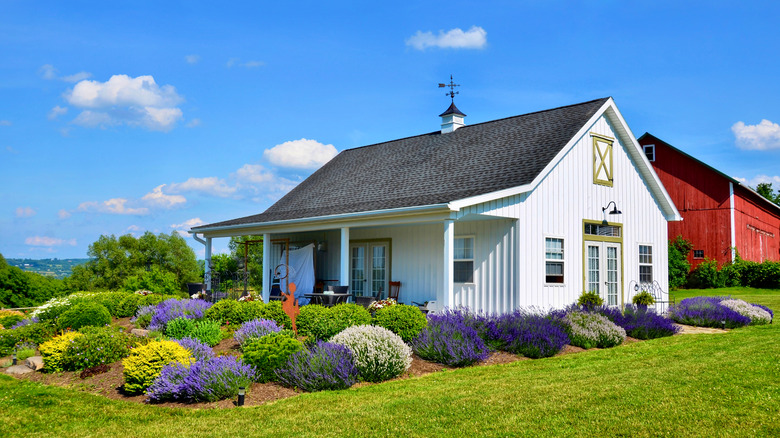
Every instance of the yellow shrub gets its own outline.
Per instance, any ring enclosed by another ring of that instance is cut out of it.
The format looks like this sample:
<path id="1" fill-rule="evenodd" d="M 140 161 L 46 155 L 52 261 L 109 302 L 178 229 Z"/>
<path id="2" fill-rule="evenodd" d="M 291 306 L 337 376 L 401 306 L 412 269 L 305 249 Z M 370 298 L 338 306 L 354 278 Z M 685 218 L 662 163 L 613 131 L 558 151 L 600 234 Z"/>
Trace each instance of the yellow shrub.
<path id="1" fill-rule="evenodd" d="M 140 393 L 150 386 L 159 375 L 164 366 L 174 362 L 178 362 L 188 366 L 194 361 L 189 351 L 172 341 L 155 341 L 146 345 L 133 349 L 129 357 L 123 360 L 124 388 L 128 393 Z"/>
<path id="2" fill-rule="evenodd" d="M 70 344 L 77 338 L 83 336 L 83 334 L 76 332 L 68 332 L 60 336 L 54 338 L 40 345 L 39 347 L 43 360 L 45 369 L 50 372 L 57 371 L 63 371 L 63 356 Z"/>
<path id="3" fill-rule="evenodd" d="M 8 316 L 16 315 L 19 316 L 24 316 L 24 313 L 20 312 L 21 311 L 14 310 L 0 309 L 0 318 Z"/>

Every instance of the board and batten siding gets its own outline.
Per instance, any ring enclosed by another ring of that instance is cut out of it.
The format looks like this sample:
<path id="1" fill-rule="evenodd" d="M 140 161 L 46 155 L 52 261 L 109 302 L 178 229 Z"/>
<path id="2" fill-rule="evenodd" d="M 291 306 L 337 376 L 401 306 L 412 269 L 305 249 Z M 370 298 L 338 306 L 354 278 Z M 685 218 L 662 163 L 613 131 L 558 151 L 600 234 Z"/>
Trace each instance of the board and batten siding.
<path id="1" fill-rule="evenodd" d="M 622 283 L 622 303 L 628 303 L 634 294 L 629 288 L 630 281 L 639 279 L 638 253 L 640 244 L 653 246 L 653 274 L 663 290 L 668 291 L 668 259 L 666 230 L 667 224 L 662 212 L 625 149 L 634 146 L 620 141 L 607 118 L 603 116 L 598 119 L 531 192 L 465 208 L 459 213 L 459 217 L 477 214 L 518 219 L 515 266 L 517 270 L 518 291 L 504 292 L 518 297 L 515 306 L 563 307 L 574 302 L 584 289 L 584 269 L 583 220 L 601 221 L 605 218 L 601 209 L 614 200 L 622 214 L 606 218 L 611 222 L 621 224 L 623 236 L 621 273 Z M 613 138 L 613 187 L 593 183 L 594 158 L 591 133 Z M 560 285 L 545 285 L 545 237 L 564 238 L 564 283 Z"/>

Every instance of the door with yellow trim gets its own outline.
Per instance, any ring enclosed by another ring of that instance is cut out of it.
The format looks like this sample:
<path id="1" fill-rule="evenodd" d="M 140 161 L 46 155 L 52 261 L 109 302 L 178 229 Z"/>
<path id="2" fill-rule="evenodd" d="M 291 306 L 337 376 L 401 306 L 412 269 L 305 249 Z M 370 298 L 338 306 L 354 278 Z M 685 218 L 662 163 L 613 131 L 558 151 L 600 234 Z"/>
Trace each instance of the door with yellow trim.
<path id="1" fill-rule="evenodd" d="M 586 254 L 586 287 L 589 292 L 596 292 L 604 301 L 604 305 L 619 305 L 620 290 L 621 288 L 620 244 L 611 242 L 586 242 L 585 248 Z"/>

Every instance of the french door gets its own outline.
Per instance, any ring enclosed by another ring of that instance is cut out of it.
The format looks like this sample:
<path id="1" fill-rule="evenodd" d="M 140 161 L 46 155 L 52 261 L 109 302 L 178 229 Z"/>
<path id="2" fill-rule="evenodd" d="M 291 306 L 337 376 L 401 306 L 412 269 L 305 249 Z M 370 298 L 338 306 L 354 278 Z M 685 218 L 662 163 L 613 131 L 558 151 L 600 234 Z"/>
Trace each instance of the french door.
<path id="1" fill-rule="evenodd" d="M 621 291 L 621 270 L 620 244 L 611 242 L 595 242 L 585 241 L 586 253 L 586 289 L 590 292 L 596 292 L 604 301 L 605 305 L 619 305 L 619 299 Z"/>
<path id="2" fill-rule="evenodd" d="M 357 296 L 373 296 L 378 298 L 382 298 L 386 297 L 389 283 L 389 242 L 368 242 L 364 243 L 350 243 L 350 290 Z"/>

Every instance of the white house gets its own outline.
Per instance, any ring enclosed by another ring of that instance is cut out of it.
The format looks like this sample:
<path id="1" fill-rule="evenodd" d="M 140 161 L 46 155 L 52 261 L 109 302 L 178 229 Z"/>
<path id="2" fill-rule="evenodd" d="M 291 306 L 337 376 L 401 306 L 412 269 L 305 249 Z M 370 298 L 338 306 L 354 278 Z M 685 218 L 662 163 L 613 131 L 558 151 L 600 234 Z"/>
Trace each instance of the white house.
<path id="1" fill-rule="evenodd" d="M 630 302 L 636 283 L 653 283 L 667 291 L 667 221 L 681 218 L 611 97 L 592 101 L 473 125 L 463 124 L 464 115 L 453 104 L 442 116 L 441 130 L 409 138 L 345 150 L 261 214 L 196 227 L 189 231 L 206 244 L 206 257 L 210 259 L 211 239 L 239 235 L 262 235 L 265 243 L 287 239 L 291 242 L 316 243 L 316 276 L 349 286 L 356 296 L 387 292 L 389 280 L 402 282 L 400 302 L 436 300 L 439 306 L 465 306 L 484 312 L 508 312 L 520 306 L 562 307 L 575 301 L 584 290 L 595 290 L 612 306 Z M 266 275 L 279 261 L 280 248 L 266 243 L 264 255 Z M 271 276 L 264 275 L 263 296 L 267 301 Z"/>

